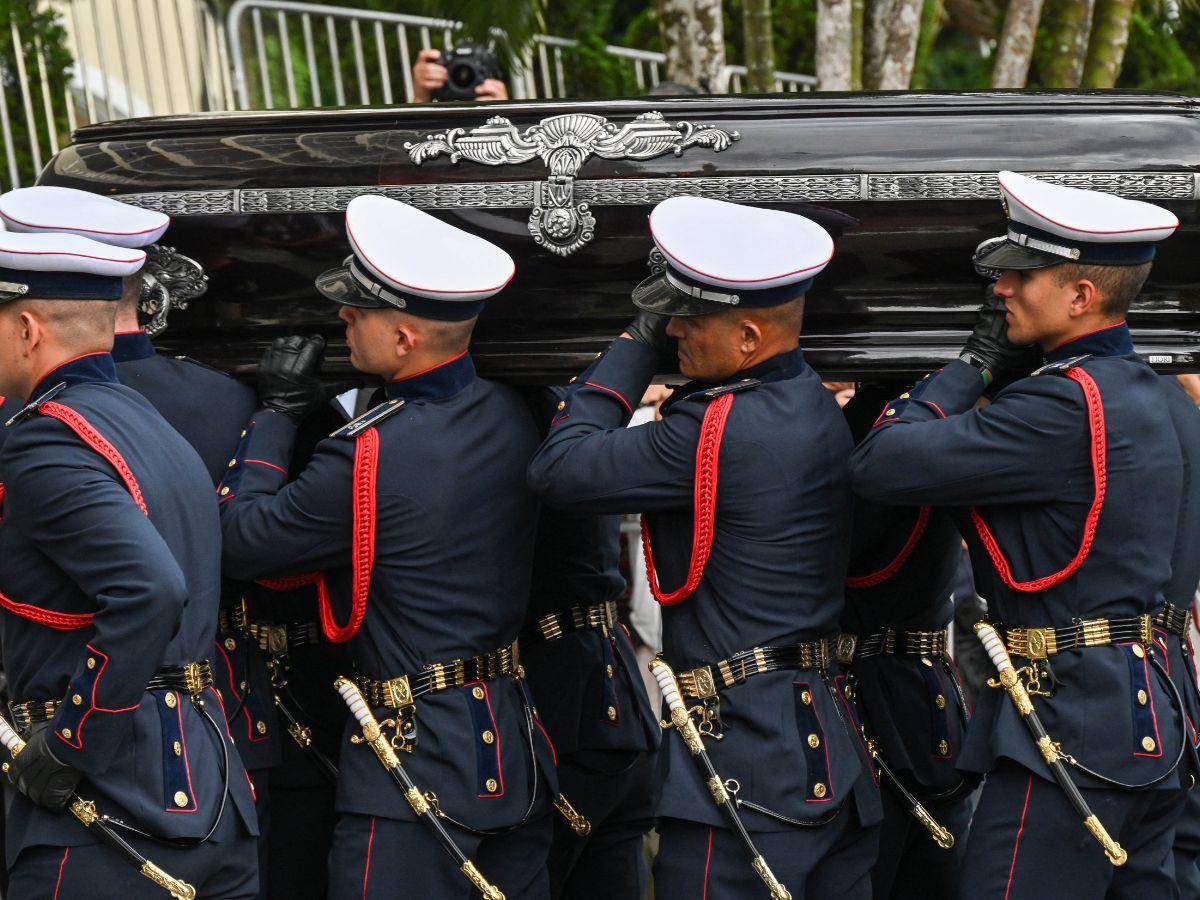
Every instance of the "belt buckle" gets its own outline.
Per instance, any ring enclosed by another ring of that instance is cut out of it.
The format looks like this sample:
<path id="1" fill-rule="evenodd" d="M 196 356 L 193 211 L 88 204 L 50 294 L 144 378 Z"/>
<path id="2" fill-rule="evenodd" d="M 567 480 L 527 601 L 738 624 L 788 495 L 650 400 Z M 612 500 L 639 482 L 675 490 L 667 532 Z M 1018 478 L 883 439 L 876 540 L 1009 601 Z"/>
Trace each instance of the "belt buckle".
<path id="1" fill-rule="evenodd" d="M 843 633 L 838 635 L 836 646 L 836 657 L 839 663 L 844 665 L 848 665 L 852 663 L 858 640 L 858 636 L 854 634 Z"/>
<path id="2" fill-rule="evenodd" d="M 690 681 L 692 689 L 689 693 L 697 699 L 706 700 L 716 696 L 717 692 L 715 681 L 710 667 L 703 666 L 684 673 L 686 680 Z"/>
<path id="3" fill-rule="evenodd" d="M 266 649 L 271 655 L 276 656 L 284 654 L 288 651 L 288 638 L 287 627 L 283 625 L 264 626 L 266 642 Z"/>
<path id="4" fill-rule="evenodd" d="M 399 709 L 413 705 L 413 699 L 408 676 L 401 676 L 382 683 L 385 705 Z"/>

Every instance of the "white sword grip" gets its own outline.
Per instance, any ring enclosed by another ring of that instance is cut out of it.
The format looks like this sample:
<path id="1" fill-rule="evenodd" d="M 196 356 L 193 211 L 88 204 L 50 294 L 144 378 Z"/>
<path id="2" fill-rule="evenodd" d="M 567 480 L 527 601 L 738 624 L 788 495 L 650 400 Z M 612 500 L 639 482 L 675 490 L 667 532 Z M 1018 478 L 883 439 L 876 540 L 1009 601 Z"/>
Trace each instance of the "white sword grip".
<path id="1" fill-rule="evenodd" d="M 1013 667 L 999 635 L 992 626 L 985 624 L 980 624 L 976 630 L 979 638 L 997 670 L 1002 673 Z"/>
<path id="2" fill-rule="evenodd" d="M 344 678 L 339 678 L 335 683 L 335 687 L 348 706 L 351 712 L 361 727 L 365 728 L 369 725 L 374 723 L 374 717 L 358 687 L 352 682 Z"/>
<path id="3" fill-rule="evenodd" d="M 651 672 L 657 681 L 668 708 L 672 710 L 685 707 L 680 695 L 674 675 L 666 665 L 660 664 L 651 666 Z"/>
<path id="4" fill-rule="evenodd" d="M 24 747 L 25 743 L 5 719 L 0 718 L 0 741 L 9 752 L 14 756 Z"/>

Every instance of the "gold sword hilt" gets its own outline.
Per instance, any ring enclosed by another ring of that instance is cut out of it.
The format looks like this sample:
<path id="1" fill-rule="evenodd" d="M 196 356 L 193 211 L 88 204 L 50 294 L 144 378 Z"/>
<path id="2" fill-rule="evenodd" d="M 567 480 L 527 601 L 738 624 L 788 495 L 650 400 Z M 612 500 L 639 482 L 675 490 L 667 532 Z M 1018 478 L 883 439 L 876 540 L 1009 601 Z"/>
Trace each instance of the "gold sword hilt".
<path id="1" fill-rule="evenodd" d="M 151 861 L 147 860 L 142 866 L 141 871 L 142 875 L 168 892 L 177 900 L 196 900 L 196 889 L 186 882 L 171 876 Z"/>
<path id="2" fill-rule="evenodd" d="M 486 880 L 471 860 L 467 860 L 460 868 L 463 874 L 467 877 L 486 900 L 505 900 L 505 895 L 500 889 Z"/>
<path id="3" fill-rule="evenodd" d="M 766 885 L 773 900 L 792 900 L 792 896 L 786 887 L 772 873 L 764 858 L 760 855 L 751 860 L 752 866 Z"/>

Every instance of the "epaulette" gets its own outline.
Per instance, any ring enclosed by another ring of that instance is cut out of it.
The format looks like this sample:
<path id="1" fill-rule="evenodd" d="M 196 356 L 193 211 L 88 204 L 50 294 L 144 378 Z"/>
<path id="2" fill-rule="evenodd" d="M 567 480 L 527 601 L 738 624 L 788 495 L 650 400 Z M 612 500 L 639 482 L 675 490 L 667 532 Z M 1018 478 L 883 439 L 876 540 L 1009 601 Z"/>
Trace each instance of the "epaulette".
<path id="1" fill-rule="evenodd" d="M 62 382 L 47 391 L 38 398 L 28 404 L 5 423 L 5 427 L 10 427 L 23 421 L 31 417 L 37 410 L 41 404 L 50 400 L 67 387 L 67 382 Z"/>
<path id="2" fill-rule="evenodd" d="M 187 362 L 228 378 L 232 376 L 227 372 L 203 362 L 185 355 L 174 355 L 173 358 L 177 360 Z"/>
<path id="3" fill-rule="evenodd" d="M 1092 354 L 1087 354 L 1050 363 L 1039 368 L 1032 372 L 1034 376 L 1046 374 L 1057 374 L 1061 375 L 1078 365 L 1084 361 L 1091 358 Z"/>
<path id="4" fill-rule="evenodd" d="M 762 383 L 760 379 L 747 378 L 731 384 L 720 385 L 691 393 L 682 398 L 683 400 L 694 399 L 710 400 L 725 394 L 733 393 L 751 389 L 758 386 Z"/>
<path id="5" fill-rule="evenodd" d="M 384 401 L 330 434 L 331 438 L 344 438 L 355 437 L 361 432 L 377 424 L 398 411 L 404 406 L 404 399 L 398 398 Z"/>

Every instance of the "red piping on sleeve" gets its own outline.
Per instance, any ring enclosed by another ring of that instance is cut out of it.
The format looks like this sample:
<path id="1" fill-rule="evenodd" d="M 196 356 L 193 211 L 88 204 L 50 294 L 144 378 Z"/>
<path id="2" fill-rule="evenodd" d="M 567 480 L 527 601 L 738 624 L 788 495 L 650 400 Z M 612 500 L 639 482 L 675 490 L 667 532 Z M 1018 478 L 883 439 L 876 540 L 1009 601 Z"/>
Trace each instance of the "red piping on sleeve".
<path id="1" fill-rule="evenodd" d="M 586 380 L 585 385 L 598 389 L 611 395 L 617 398 L 632 416 L 633 413 L 630 402 L 617 391 L 607 386 L 592 382 Z"/>
<path id="2" fill-rule="evenodd" d="M 268 467 L 286 475 L 288 471 L 276 464 L 263 460 L 251 458 L 242 460 L 246 463 L 252 463 L 262 465 Z"/>
<path id="3" fill-rule="evenodd" d="M 929 521 L 931 511 L 931 507 L 921 507 L 913 527 L 906 541 L 895 558 L 883 568 L 867 575 L 846 577 L 845 584 L 853 588 L 866 588 L 875 586 L 884 582 L 895 576 L 903 566 L 921 539 Z"/>
<path id="4" fill-rule="evenodd" d="M 644 515 L 641 520 L 641 533 L 649 586 L 655 599 L 662 605 L 674 605 L 691 595 L 699 584 L 710 553 L 714 534 L 715 505 L 718 477 L 719 450 L 724 429 L 735 395 L 730 392 L 718 398 L 707 408 L 702 423 L 696 454 L 696 467 L 694 479 L 694 519 L 692 553 L 686 582 L 673 592 L 665 593 L 659 584 L 654 562 L 648 525 Z"/>
<path id="5" fill-rule="evenodd" d="M 1084 395 L 1091 441 L 1091 457 L 1094 487 L 1094 497 L 1085 521 L 1080 546 L 1073 560 L 1056 573 L 1030 581 L 1018 582 L 1012 575 L 1009 563 L 991 531 L 976 507 L 970 509 L 971 517 L 981 540 L 1004 584 L 1013 590 L 1024 592 L 1037 592 L 1058 584 L 1072 575 L 1082 564 L 1090 552 L 1106 491 L 1106 429 L 1100 391 L 1094 380 L 1079 367 L 1068 370 L 1067 375 L 1081 385 Z"/>

